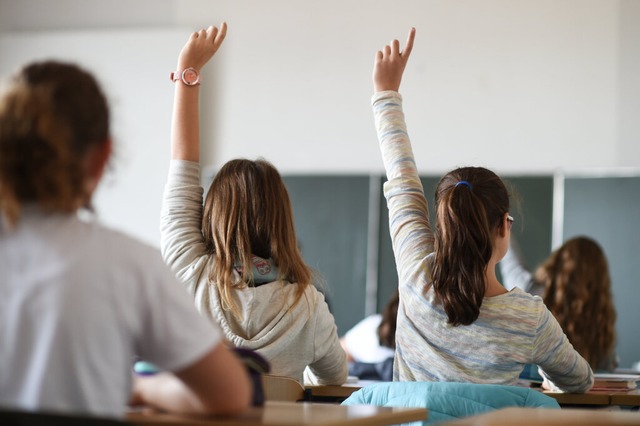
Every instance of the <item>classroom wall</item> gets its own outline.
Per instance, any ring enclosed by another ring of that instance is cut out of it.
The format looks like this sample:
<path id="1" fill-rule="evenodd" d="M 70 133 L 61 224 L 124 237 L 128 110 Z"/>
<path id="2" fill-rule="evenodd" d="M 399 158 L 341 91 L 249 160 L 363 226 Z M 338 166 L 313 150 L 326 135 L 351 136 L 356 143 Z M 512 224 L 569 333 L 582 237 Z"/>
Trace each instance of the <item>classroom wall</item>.
<path id="1" fill-rule="evenodd" d="M 197 28 L 226 19 L 230 26 L 229 37 L 217 60 L 217 68 L 210 67 L 203 91 L 203 108 L 209 119 L 204 121 L 205 161 L 214 168 L 231 157 L 262 155 L 273 161 L 284 173 L 365 173 L 381 170 L 370 113 L 371 71 L 374 52 L 393 37 L 404 39 L 410 25 L 418 28 L 416 45 L 403 85 L 408 120 L 421 172 L 437 174 L 461 164 L 483 164 L 501 172 L 550 173 L 559 168 L 640 166 L 637 142 L 640 126 L 634 118 L 638 110 L 638 22 L 640 11 L 635 1 L 567 0 L 491 0 L 433 1 L 307 0 L 238 1 L 228 0 L 148 0 L 103 2 L 79 0 L 0 0 L 0 31 L 80 30 L 173 27 Z"/>
<path id="2" fill-rule="evenodd" d="M 410 25 L 418 28 L 417 42 L 402 85 L 409 127 L 420 172 L 431 177 L 459 165 L 485 165 L 504 175 L 532 180 L 564 170 L 639 170 L 640 155 L 640 2 L 633 0 L 400 0 L 396 1 L 364 0 L 109 0 L 0 0 L 0 71 L 5 74 L 27 59 L 57 52 L 85 63 L 98 74 L 111 96 L 118 156 L 108 182 L 97 196 L 98 211 L 106 222 L 158 246 L 158 211 L 166 173 L 172 88 L 168 78 L 179 49 L 191 30 L 225 19 L 229 24 L 229 36 L 215 61 L 205 69 L 202 96 L 205 178 L 229 158 L 263 156 L 275 163 L 291 183 L 310 175 L 336 180 L 382 175 L 370 108 L 372 60 L 376 51 L 393 37 L 403 40 Z M 339 248 L 357 259 L 353 269 L 322 263 L 313 266 L 350 277 L 328 289 L 336 307 L 345 306 L 339 325 L 343 331 L 365 312 L 365 305 L 349 305 L 354 294 L 341 292 L 340 286 L 366 293 L 367 272 L 360 268 L 369 252 L 362 253 L 366 230 L 358 220 L 363 214 L 354 201 L 372 194 L 360 183 L 358 195 L 345 196 L 349 204 L 339 212 L 362 232 Z M 315 196 L 299 186 L 300 205 L 321 218 L 326 213 L 308 208 Z M 305 257 L 326 248 L 308 242 L 303 230 Z M 635 345 L 627 351 L 626 363 L 638 358 L 640 349 Z M 549 234 L 541 234 L 536 250 L 548 242 Z M 532 221 L 525 219 L 526 232 L 531 232 Z M 380 277 L 389 275 L 381 261 Z M 339 190 L 332 197 L 343 197 Z"/>

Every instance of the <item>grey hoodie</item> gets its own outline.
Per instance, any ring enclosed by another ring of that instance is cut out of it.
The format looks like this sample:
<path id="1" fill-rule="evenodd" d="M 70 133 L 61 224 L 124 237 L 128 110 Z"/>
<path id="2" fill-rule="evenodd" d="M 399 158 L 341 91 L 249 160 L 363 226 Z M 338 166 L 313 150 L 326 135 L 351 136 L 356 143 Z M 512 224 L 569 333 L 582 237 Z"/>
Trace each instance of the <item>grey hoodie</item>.
<path id="1" fill-rule="evenodd" d="M 340 345 L 334 318 L 330 312 L 322 294 L 314 286 L 309 286 L 297 304 L 293 305 L 296 285 L 288 282 L 274 281 L 254 287 L 247 287 L 233 290 L 233 298 L 241 313 L 236 318 L 231 311 L 223 309 L 217 289 L 208 279 L 210 256 L 205 251 L 201 230 L 202 198 L 203 190 L 200 184 L 200 166 L 195 162 L 172 160 L 167 184 L 165 188 L 161 220 L 161 248 L 164 259 L 195 299 L 197 309 L 220 325 L 226 338 L 235 346 L 249 348 L 257 351 L 271 363 L 271 374 L 290 377 L 302 382 L 304 369 L 309 366 L 319 384 L 341 384 L 346 381 L 348 373 L 346 356 Z"/>

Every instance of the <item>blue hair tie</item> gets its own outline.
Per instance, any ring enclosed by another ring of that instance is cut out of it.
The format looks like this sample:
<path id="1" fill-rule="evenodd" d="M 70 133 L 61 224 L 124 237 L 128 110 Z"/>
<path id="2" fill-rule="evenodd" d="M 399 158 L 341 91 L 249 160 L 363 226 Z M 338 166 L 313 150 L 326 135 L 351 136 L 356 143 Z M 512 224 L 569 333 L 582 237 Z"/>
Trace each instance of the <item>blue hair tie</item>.
<path id="1" fill-rule="evenodd" d="M 468 187 L 471 191 L 473 189 L 472 185 L 467 181 L 466 180 L 462 180 L 458 182 L 457 182 L 454 187 L 458 187 L 460 185 L 464 185 Z"/>

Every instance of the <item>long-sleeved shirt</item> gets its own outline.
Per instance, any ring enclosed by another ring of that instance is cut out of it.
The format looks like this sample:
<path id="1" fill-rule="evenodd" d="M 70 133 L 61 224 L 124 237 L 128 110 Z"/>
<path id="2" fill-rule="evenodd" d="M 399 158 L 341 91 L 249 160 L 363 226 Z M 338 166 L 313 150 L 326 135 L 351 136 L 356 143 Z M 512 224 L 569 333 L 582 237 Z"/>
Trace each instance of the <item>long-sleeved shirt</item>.
<path id="1" fill-rule="evenodd" d="M 478 319 L 470 325 L 454 327 L 448 323 L 448 318 L 442 306 L 437 300 L 431 283 L 434 237 L 429 221 L 428 205 L 418 175 L 402 109 L 402 97 L 392 90 L 374 94 L 372 101 L 378 137 L 388 180 L 385 184 L 384 191 L 388 206 L 390 230 L 398 274 L 400 301 L 397 320 L 394 380 L 405 381 L 446 381 L 503 384 L 515 384 L 525 364 L 532 363 L 540 366 L 546 378 L 561 390 L 571 392 L 585 392 L 593 385 L 593 374 L 588 364 L 571 346 L 561 328 L 540 299 L 517 289 L 501 295 L 484 298 Z"/>
<path id="2" fill-rule="evenodd" d="M 224 309 L 215 283 L 211 283 L 208 276 L 212 255 L 206 252 L 201 230 L 202 202 L 203 189 L 200 184 L 200 165 L 194 162 L 173 160 L 170 165 L 168 181 L 165 188 L 161 220 L 161 248 L 164 259 L 192 295 L 199 311 L 220 325 L 226 338 L 236 346 L 256 350 L 271 363 L 271 374 L 285 376 L 303 382 L 303 373 L 307 365 L 313 374 L 306 374 L 307 378 L 320 384 L 343 384 L 349 375 L 346 356 L 339 342 L 336 325 L 322 294 L 312 285 L 308 286 L 302 298 L 294 305 L 297 284 L 277 281 L 254 287 L 233 288 L 232 296 L 240 312 L 238 318 L 229 310 Z"/>

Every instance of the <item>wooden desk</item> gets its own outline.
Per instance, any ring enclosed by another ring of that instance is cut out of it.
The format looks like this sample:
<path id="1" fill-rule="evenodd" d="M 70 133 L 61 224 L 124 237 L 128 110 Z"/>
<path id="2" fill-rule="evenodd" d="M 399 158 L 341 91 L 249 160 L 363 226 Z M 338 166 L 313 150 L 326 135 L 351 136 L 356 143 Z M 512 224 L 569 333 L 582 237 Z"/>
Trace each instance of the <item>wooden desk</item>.
<path id="1" fill-rule="evenodd" d="M 356 391 L 367 385 L 382 382 L 369 380 L 360 380 L 354 383 L 347 383 L 343 385 L 308 385 L 304 387 L 307 391 L 307 396 L 311 401 L 318 402 L 341 402 L 347 398 Z"/>
<path id="2" fill-rule="evenodd" d="M 543 391 L 544 394 L 553 398 L 562 406 L 571 405 L 591 405 L 606 406 L 611 405 L 611 400 L 609 392 L 596 391 L 579 394 L 569 393 L 555 392 Z"/>
<path id="3" fill-rule="evenodd" d="M 621 426 L 640 425 L 640 413 L 627 411 L 613 411 L 578 409 L 565 409 L 559 410 L 536 408 L 523 408 L 511 407 L 447 423 L 446 426 L 509 426 L 513 425 L 524 426 L 552 426 L 615 425 Z"/>
<path id="4" fill-rule="evenodd" d="M 370 426 L 387 425 L 426 420 L 428 413 L 425 408 L 399 408 L 368 406 L 364 405 L 346 406 L 327 404 L 302 403 L 269 401 L 262 408 L 253 408 L 239 417 L 181 416 L 162 413 L 132 412 L 128 413 L 126 420 L 134 424 L 142 426 L 156 425 L 161 426 L 232 426 L 285 425 L 331 426 L 345 425 L 350 426 Z"/>
<path id="5" fill-rule="evenodd" d="M 611 399 L 611 405 L 628 406 L 632 406 L 636 407 L 640 406 L 640 389 L 635 389 L 637 390 L 626 392 L 613 393 L 610 395 Z"/>
<path id="6" fill-rule="evenodd" d="M 640 390 L 623 392 L 609 391 L 592 391 L 582 394 L 577 394 L 553 392 L 544 391 L 544 394 L 552 397 L 562 406 L 580 406 L 584 405 L 597 406 L 640 406 Z"/>

